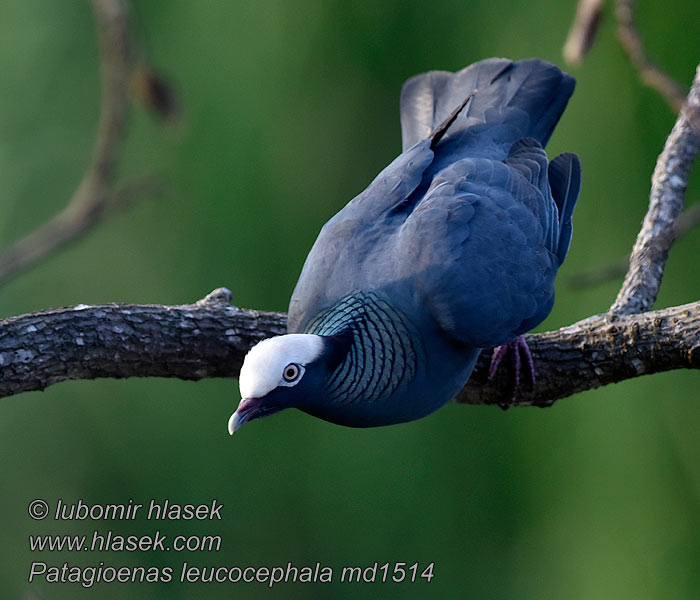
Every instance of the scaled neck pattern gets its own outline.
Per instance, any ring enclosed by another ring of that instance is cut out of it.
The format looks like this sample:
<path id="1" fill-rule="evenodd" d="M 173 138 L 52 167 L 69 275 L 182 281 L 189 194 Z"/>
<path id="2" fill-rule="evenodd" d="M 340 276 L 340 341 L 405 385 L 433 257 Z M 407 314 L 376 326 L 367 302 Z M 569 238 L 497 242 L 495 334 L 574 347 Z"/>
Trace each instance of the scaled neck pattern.
<path id="1" fill-rule="evenodd" d="M 419 334 L 413 325 L 399 312 L 373 293 L 358 292 L 345 297 L 315 318 L 306 329 L 308 333 L 326 336 L 345 334 L 353 337 L 347 354 L 334 371 L 328 381 L 328 395 L 330 399 L 343 403 L 353 403 L 363 401 L 380 401 L 392 395 L 398 387 L 411 381 L 416 375 L 419 360 L 423 353 Z"/>

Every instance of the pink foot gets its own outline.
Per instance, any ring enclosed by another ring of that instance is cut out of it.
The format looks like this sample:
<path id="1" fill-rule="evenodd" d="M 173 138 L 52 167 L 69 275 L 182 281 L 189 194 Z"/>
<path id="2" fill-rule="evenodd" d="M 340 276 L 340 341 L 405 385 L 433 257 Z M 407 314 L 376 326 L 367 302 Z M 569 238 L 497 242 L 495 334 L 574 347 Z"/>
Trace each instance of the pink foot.
<path id="1" fill-rule="evenodd" d="M 498 405 L 504 410 L 512 406 L 515 401 L 517 392 L 520 386 L 521 363 L 522 365 L 521 354 L 525 357 L 532 386 L 534 387 L 536 378 L 534 364 L 529 348 L 525 340 L 524 336 L 520 335 L 511 342 L 507 344 L 494 348 L 490 365 L 488 379 L 493 379 L 502 361 L 506 355 L 511 354 L 514 374 L 513 379 L 513 389 L 510 403 L 503 403 Z"/>

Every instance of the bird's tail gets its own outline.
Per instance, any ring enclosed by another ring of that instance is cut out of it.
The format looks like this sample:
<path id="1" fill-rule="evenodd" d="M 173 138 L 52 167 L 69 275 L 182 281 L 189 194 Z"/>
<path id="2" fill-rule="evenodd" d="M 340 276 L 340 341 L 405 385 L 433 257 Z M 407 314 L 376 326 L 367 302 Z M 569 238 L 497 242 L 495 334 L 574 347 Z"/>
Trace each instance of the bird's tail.
<path id="1" fill-rule="evenodd" d="M 441 140 L 440 145 L 473 147 L 484 143 L 486 135 L 493 151 L 508 151 L 513 143 L 524 136 L 534 138 L 545 146 L 564 110 L 575 86 L 575 79 L 548 62 L 537 59 L 529 59 L 513 62 L 506 59 L 491 58 L 475 63 L 457 72 L 433 71 L 418 75 L 406 81 L 401 94 L 401 125 L 404 150 L 428 136 L 470 93 L 475 94 Z"/>

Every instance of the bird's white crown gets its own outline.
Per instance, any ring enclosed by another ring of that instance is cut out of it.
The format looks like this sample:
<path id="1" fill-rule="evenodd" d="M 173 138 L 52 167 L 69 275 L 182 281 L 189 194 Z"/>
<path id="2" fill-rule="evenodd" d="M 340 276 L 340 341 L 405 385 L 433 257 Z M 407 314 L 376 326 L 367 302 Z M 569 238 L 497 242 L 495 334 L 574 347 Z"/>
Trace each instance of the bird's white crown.
<path id="1" fill-rule="evenodd" d="M 246 355 L 239 377 L 239 387 L 242 398 L 259 398 L 264 396 L 280 385 L 285 367 L 293 363 L 299 365 L 304 366 L 317 359 L 323 351 L 323 342 L 321 336 L 310 334 L 289 334 L 266 339 L 258 343 Z"/>

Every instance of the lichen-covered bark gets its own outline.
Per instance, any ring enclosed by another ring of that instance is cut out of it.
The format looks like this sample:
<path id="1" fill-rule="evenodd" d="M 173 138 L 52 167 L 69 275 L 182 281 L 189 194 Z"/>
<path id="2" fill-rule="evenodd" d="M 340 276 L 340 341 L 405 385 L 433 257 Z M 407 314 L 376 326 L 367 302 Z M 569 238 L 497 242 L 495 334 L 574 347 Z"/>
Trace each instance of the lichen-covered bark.
<path id="1" fill-rule="evenodd" d="M 104 377 L 116 378 L 158 376 L 194 380 L 210 377 L 236 377 L 247 350 L 259 340 L 286 332 L 286 314 L 236 308 L 230 305 L 230 291 L 220 288 L 196 304 L 177 306 L 115 304 L 89 306 L 83 305 L 37 312 L 0 321 L 0 397 L 32 390 L 40 390 L 60 381 Z M 700 301 L 689 305 L 632 316 L 599 315 L 557 331 L 527 336 L 538 376 L 533 390 L 524 382 L 513 405 L 549 405 L 558 399 L 578 392 L 641 375 L 681 368 L 700 368 Z M 510 403 L 512 391 L 507 367 L 494 381 L 487 381 L 489 353 L 485 352 L 468 384 L 456 401 L 477 404 Z"/>

